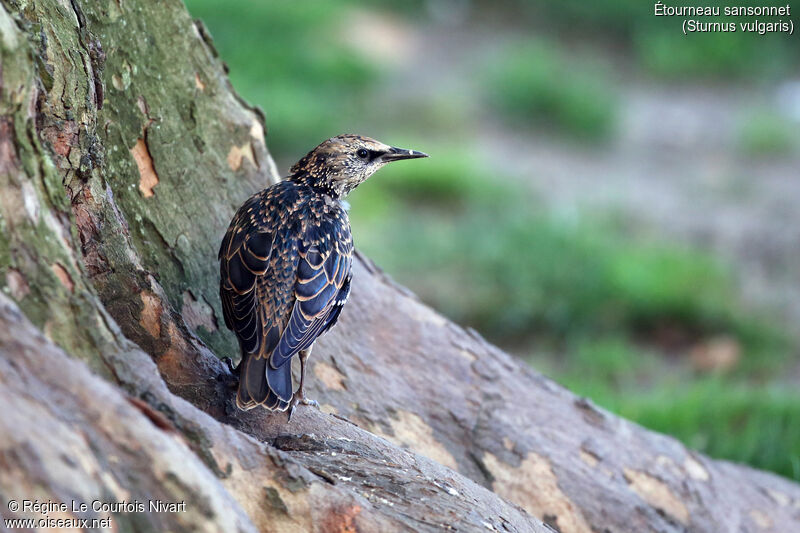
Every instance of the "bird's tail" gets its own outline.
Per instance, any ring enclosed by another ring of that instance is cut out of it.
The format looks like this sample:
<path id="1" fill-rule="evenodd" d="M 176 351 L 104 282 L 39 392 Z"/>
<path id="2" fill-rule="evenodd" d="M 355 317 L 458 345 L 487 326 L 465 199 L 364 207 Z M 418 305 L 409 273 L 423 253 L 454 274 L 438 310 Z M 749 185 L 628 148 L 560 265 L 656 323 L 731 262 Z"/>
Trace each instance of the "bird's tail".
<path id="1" fill-rule="evenodd" d="M 249 410 L 260 405 L 270 410 L 286 411 L 292 396 L 292 387 L 291 364 L 285 364 L 276 369 L 271 368 L 266 357 L 260 357 L 250 354 L 245 354 L 240 374 L 240 378 L 236 401 L 237 406 L 243 410 Z"/>

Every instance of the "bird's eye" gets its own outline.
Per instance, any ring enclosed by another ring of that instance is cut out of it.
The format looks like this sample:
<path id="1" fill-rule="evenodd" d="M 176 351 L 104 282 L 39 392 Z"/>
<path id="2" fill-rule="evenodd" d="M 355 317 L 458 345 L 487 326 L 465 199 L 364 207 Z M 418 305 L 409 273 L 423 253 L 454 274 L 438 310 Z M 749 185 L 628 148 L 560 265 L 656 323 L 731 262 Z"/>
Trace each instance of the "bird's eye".
<path id="1" fill-rule="evenodd" d="M 359 158 L 363 159 L 367 159 L 369 155 L 369 151 L 363 148 L 357 151 L 356 154 Z"/>

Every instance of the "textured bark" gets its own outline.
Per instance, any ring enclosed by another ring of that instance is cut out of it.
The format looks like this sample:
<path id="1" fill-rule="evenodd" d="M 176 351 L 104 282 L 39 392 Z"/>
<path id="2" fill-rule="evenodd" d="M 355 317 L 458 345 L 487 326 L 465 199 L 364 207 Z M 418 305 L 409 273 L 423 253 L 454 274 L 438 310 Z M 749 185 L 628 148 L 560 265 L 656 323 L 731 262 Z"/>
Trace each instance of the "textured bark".
<path id="1" fill-rule="evenodd" d="M 203 27 L 192 22 L 180 1 L 0 0 L 0 285 L 8 297 L 0 297 L 0 393 L 7 403 L 0 418 L 0 515 L 7 517 L 9 499 L 132 501 L 152 499 L 187 502 L 186 514 L 115 513 L 113 519 L 121 530 L 330 531 L 470 530 L 545 531 L 544 521 L 563 532 L 606 531 L 800 531 L 800 487 L 776 476 L 700 456 L 672 439 L 645 430 L 591 405 L 422 305 L 363 258 L 356 264 L 352 298 L 335 330 L 317 343 L 310 365 L 309 395 L 320 401 L 323 412 L 302 408 L 288 425 L 283 414 L 237 411 L 232 406 L 231 378 L 216 356 L 236 356 L 233 336 L 224 331 L 217 293 L 216 248 L 233 211 L 246 196 L 277 178 L 264 141 L 263 116 L 236 97 Z"/>

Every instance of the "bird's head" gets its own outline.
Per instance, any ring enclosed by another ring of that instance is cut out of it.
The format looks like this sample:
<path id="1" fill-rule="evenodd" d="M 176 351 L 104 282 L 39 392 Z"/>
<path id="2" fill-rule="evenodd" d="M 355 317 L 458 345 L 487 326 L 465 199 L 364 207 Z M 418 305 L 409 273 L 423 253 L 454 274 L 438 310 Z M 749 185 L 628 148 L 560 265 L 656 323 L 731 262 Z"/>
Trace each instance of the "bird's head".
<path id="1" fill-rule="evenodd" d="M 291 168 L 291 175 L 327 192 L 337 198 L 342 198 L 384 165 L 389 162 L 407 159 L 429 157 L 424 152 L 402 149 L 384 144 L 371 138 L 350 134 L 344 134 L 329 139 L 323 142 L 306 155 Z"/>

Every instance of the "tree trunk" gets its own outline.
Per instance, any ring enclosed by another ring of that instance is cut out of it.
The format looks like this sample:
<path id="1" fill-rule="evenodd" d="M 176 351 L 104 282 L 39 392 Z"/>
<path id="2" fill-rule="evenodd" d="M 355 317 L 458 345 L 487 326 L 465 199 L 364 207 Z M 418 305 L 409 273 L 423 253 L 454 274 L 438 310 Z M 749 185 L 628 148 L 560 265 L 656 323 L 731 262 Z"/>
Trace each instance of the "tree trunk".
<path id="1" fill-rule="evenodd" d="M 176 0 L 0 0 L 0 288 L 0 393 L 6 404 L 0 419 L 0 514 L 3 518 L 43 516 L 13 507 L 11 501 L 67 502 L 69 509 L 49 512 L 48 518 L 103 518 L 110 512 L 93 510 L 90 502 L 186 502 L 184 512 L 151 513 L 125 507 L 109 513 L 115 528 L 124 531 L 434 531 L 548 531 L 545 523 L 562 532 L 727 531 L 800 531 L 800 487 L 777 476 L 701 456 L 668 437 L 655 434 L 593 406 L 431 310 L 361 257 L 355 267 L 353 294 L 338 326 L 318 343 L 310 363 L 308 394 L 321 402 L 322 410 L 300 409 L 290 425 L 282 413 L 240 412 L 232 405 L 231 377 L 216 356 L 236 356 L 235 342 L 222 323 L 218 298 L 216 249 L 232 213 L 246 197 L 277 178 L 264 141 L 263 115 L 236 96 L 206 32 Z M 88 510 L 72 510 L 73 502 L 87 502 Z"/>

